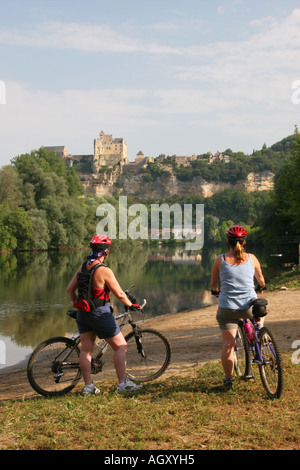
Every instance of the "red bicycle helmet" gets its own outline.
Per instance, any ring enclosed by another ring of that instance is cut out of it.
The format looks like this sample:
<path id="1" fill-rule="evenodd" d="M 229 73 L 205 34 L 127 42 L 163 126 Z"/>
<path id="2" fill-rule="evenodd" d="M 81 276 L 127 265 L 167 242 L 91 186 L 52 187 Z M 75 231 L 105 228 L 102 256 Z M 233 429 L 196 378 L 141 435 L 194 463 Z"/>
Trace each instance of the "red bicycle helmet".
<path id="1" fill-rule="evenodd" d="M 98 244 L 105 245 L 111 245 L 112 242 L 111 241 L 108 236 L 100 234 L 95 236 L 94 236 L 90 242 L 90 245 L 100 245 Z"/>
<path id="2" fill-rule="evenodd" d="M 246 230 L 242 227 L 238 225 L 234 225 L 236 226 L 231 226 L 227 231 L 226 233 L 228 238 L 233 238 L 238 239 L 236 238 L 242 239 L 246 238 L 247 234 Z"/>
<path id="3" fill-rule="evenodd" d="M 94 261 L 99 258 L 106 253 L 112 243 L 108 236 L 100 234 L 95 236 L 94 236 L 90 242 L 90 247 L 92 248 L 92 252 L 87 256 L 88 264 L 89 265 Z"/>

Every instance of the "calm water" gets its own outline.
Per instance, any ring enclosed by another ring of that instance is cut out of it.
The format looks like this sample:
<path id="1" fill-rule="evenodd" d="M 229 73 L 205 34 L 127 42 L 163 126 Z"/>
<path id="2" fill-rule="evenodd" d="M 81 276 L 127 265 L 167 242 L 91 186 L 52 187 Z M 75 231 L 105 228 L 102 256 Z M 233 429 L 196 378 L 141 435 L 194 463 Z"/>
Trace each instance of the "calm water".
<path id="1" fill-rule="evenodd" d="M 75 321 L 66 316 L 66 311 L 72 307 L 66 292 L 66 288 L 75 271 L 85 258 L 86 252 L 44 252 L 38 253 L 0 254 L 0 368 L 16 364 L 27 356 L 37 344 L 48 337 L 62 335 L 75 330 Z M 215 303 L 210 294 L 210 285 L 211 269 L 215 258 L 219 251 L 207 250 L 202 253 L 187 252 L 180 248 L 169 250 L 153 250 L 139 245 L 135 250 L 113 249 L 106 263 L 113 269 L 121 286 L 125 289 L 131 284 L 135 285 L 134 292 L 139 302 L 146 297 L 147 305 L 145 311 L 146 317 L 156 316 L 199 308 Z M 112 302 L 115 312 L 121 311 L 121 305 L 112 297 Z"/>

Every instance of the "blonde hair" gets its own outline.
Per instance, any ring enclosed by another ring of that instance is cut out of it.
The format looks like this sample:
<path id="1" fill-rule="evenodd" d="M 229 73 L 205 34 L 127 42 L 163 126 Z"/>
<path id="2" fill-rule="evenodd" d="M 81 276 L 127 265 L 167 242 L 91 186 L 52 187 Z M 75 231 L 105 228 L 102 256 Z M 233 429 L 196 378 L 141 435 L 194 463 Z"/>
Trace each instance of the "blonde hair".
<path id="1" fill-rule="evenodd" d="M 228 238 L 228 241 L 231 247 L 234 248 L 234 254 L 238 262 L 239 261 L 243 261 L 244 259 L 244 255 L 245 251 L 244 246 L 246 242 L 245 241 L 241 242 L 239 240 L 235 240 L 231 238 Z"/>

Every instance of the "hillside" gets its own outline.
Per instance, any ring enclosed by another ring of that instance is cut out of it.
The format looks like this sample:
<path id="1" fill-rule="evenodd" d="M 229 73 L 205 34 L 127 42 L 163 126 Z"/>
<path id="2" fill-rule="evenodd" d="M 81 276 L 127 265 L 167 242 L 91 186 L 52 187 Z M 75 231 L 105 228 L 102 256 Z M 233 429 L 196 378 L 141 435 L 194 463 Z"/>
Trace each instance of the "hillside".
<path id="1" fill-rule="evenodd" d="M 86 164 L 83 171 L 83 165 L 74 165 L 84 187 L 85 194 L 101 196 L 126 194 L 143 196 L 147 199 L 156 198 L 166 198 L 174 196 L 182 197 L 196 195 L 206 198 L 219 193 L 229 188 L 242 189 L 247 192 L 258 191 L 269 191 L 273 189 L 275 174 L 290 157 L 295 135 L 285 138 L 268 148 L 265 144 L 260 151 L 255 151 L 250 155 L 246 155 L 242 152 L 234 152 L 230 149 L 214 154 L 209 153 L 188 157 L 175 155 L 171 156 L 161 155 L 155 159 L 145 159 L 124 165 L 119 164 L 103 166 L 99 171 L 93 172 Z"/>
<path id="2" fill-rule="evenodd" d="M 228 149 L 213 156 L 209 153 L 190 157 L 161 155 L 153 160 L 142 157 L 133 163 L 106 165 L 96 171 L 88 170 L 86 165 L 84 173 L 82 165 L 68 164 L 64 157 L 43 147 L 28 154 L 19 155 L 12 160 L 12 164 L 0 169 L 0 250 L 56 249 L 64 247 L 81 247 L 90 239 L 98 222 L 96 211 L 101 202 L 109 202 L 116 206 L 119 195 L 125 195 L 133 200 L 137 199 L 147 204 L 154 200 L 177 202 L 181 204 L 205 204 L 205 228 L 212 237 L 205 235 L 207 239 L 217 239 L 216 233 L 224 221 L 228 225 L 232 220 L 252 225 L 260 213 L 274 227 L 272 233 L 279 233 L 278 228 L 289 226 L 292 234 L 298 226 L 298 176 L 297 162 L 291 159 L 293 142 L 297 133 L 268 148 L 265 144 L 260 151 L 254 151 L 250 156 L 240 152 L 235 153 Z M 285 207 L 280 220 L 274 219 L 274 207 L 265 204 L 277 204 L 277 201 L 267 201 L 266 195 L 273 187 L 279 176 L 278 172 L 288 163 L 286 172 L 280 180 L 284 190 L 277 193 L 284 195 L 278 207 Z M 293 210 L 286 206 L 293 200 Z M 289 177 L 288 182 L 284 182 L 285 174 Z"/>

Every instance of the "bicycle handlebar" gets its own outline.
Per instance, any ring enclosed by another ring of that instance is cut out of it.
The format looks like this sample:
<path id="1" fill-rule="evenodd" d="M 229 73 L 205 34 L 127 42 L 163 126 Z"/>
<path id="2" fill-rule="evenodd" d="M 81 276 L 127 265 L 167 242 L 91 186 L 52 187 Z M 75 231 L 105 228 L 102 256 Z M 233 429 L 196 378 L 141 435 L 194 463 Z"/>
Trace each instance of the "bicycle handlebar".
<path id="1" fill-rule="evenodd" d="M 262 286 L 258 285 L 255 289 L 256 293 L 261 293 L 268 288 L 266 287 L 268 286 L 264 285 Z"/>
<path id="2" fill-rule="evenodd" d="M 135 286 L 133 285 L 132 285 L 126 289 L 125 292 L 127 295 L 129 291 L 129 290 L 133 288 Z"/>

